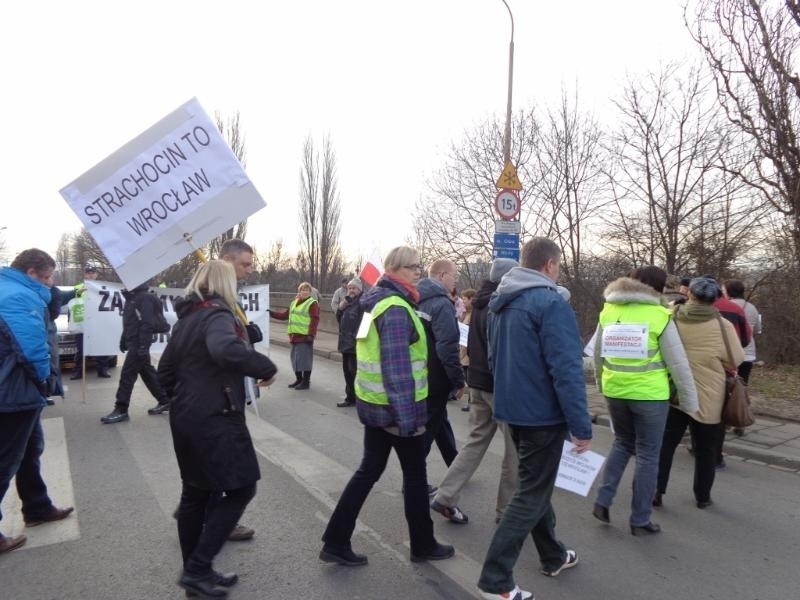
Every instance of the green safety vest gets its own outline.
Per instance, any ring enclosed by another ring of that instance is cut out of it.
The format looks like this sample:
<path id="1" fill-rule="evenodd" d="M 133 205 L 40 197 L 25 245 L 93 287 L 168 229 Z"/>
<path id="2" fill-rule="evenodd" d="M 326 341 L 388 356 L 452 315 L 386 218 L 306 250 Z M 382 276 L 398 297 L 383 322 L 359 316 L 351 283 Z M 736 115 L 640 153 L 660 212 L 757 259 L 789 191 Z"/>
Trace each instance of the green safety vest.
<path id="1" fill-rule="evenodd" d="M 647 343 L 647 358 L 640 359 L 604 357 L 602 364 L 602 387 L 603 395 L 610 398 L 661 401 L 669 399 L 670 395 L 668 371 L 659 348 L 659 338 L 671 319 L 671 311 L 659 305 L 643 304 L 620 304 L 606 303 L 599 317 L 599 323 L 603 329 L 614 324 L 647 325 L 649 333 Z"/>
<path id="2" fill-rule="evenodd" d="M 363 401 L 371 404 L 389 406 L 389 399 L 384 387 L 381 365 L 381 352 L 380 341 L 375 322 L 387 309 L 400 306 L 408 312 L 417 334 L 417 340 L 409 346 L 412 375 L 415 386 L 414 402 L 419 402 L 428 397 L 427 364 L 427 344 L 425 330 L 417 314 L 409 304 L 397 295 L 391 295 L 376 303 L 371 312 L 372 320 L 366 338 L 356 339 L 357 367 L 355 386 L 356 395 Z"/>
<path id="3" fill-rule="evenodd" d="M 289 315 L 287 331 L 290 334 L 308 335 L 310 330 L 311 323 L 310 308 L 317 301 L 312 297 L 310 297 L 298 305 L 296 297 L 289 306 Z"/>

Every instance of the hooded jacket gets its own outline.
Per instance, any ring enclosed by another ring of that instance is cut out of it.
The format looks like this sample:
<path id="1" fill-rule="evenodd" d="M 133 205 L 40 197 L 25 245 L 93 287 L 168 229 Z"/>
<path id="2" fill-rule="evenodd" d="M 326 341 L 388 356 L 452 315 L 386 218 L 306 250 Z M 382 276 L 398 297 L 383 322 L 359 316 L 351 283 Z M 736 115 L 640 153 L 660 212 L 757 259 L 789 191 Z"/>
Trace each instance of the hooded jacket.
<path id="1" fill-rule="evenodd" d="M 131 290 L 123 290 L 122 294 L 125 299 L 125 304 L 123 310 L 123 330 L 121 335 L 120 348 L 124 351 L 130 351 L 142 355 L 149 354 L 150 347 L 153 341 L 153 317 L 155 310 L 163 310 L 160 299 L 149 292 L 149 287 L 145 282 Z"/>
<path id="2" fill-rule="evenodd" d="M 587 440 L 592 438 L 591 422 L 588 414 L 582 356 L 582 344 L 574 312 L 553 281 L 538 271 L 516 266 L 505 275 L 489 305 L 490 312 L 488 337 L 490 366 L 494 374 L 495 419 L 517 426 L 536 427 L 551 427 L 565 424 L 574 438 Z"/>
<path id="3" fill-rule="evenodd" d="M 267 380 L 276 374 L 277 369 L 270 359 L 252 348 L 247 341 L 245 331 L 226 304 L 217 296 L 204 301 L 194 295 L 175 301 L 178 318 L 158 366 L 159 381 L 172 399 L 169 414 L 174 446 L 183 481 L 203 490 L 225 490 L 242 488 L 260 478 L 258 463 L 245 420 L 245 399 L 244 376 Z"/>
<path id="4" fill-rule="evenodd" d="M 493 377 L 489 367 L 487 347 L 487 328 L 488 306 L 492 295 L 500 284 L 486 279 L 473 297 L 470 327 L 468 335 L 467 354 L 469 359 L 468 372 L 468 380 L 470 387 L 490 393 L 494 390 Z"/>
<path id="5" fill-rule="evenodd" d="M 51 373 L 51 367 L 47 328 L 47 305 L 51 298 L 50 289 L 21 271 L 12 267 L 0 268 L 0 412 L 15 412 L 37 409 L 45 406 L 46 381 Z"/>
<path id="6" fill-rule="evenodd" d="M 671 318 L 658 338 L 658 347 L 670 377 L 678 392 L 681 409 L 688 413 L 694 413 L 698 408 L 697 391 L 684 347 L 674 322 Z M 623 277 L 609 284 L 604 291 L 605 303 L 623 306 L 635 306 L 639 305 L 662 306 L 662 296 L 651 287 L 635 279 Z M 600 392 L 603 393 L 602 384 L 603 358 L 601 354 L 603 331 L 602 325 L 599 323 L 594 337 L 595 341 L 594 355 L 596 378 Z M 643 398 L 630 397 L 619 399 L 638 400 Z M 669 400 L 665 396 L 664 401 Z"/>
<path id="7" fill-rule="evenodd" d="M 337 308 L 335 315 L 339 325 L 338 350 L 341 353 L 356 354 L 356 335 L 358 331 L 363 313 L 359 300 L 360 294 L 352 299 L 348 294 L 342 299 L 348 303 L 343 309 Z"/>
<path id="8" fill-rule="evenodd" d="M 429 397 L 446 396 L 453 391 L 461 388 L 465 385 L 464 375 L 459 356 L 459 347 L 460 333 L 454 305 L 444 285 L 434 279 L 426 278 L 419 282 L 418 287 L 420 298 L 418 313 L 426 331 L 428 346 L 428 377 Z"/>

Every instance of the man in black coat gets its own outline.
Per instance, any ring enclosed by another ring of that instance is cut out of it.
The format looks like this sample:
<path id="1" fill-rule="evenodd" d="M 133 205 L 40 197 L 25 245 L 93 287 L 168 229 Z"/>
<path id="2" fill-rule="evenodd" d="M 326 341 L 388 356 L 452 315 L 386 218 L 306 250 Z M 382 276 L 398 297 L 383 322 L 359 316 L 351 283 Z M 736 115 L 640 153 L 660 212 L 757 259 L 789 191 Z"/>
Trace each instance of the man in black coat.
<path id="1" fill-rule="evenodd" d="M 354 384 L 357 370 L 356 351 L 356 335 L 358 331 L 363 313 L 359 300 L 364 286 L 359 278 L 354 278 L 346 284 L 347 293 L 343 300 L 338 303 L 336 317 L 339 324 L 338 350 L 342 355 L 343 372 L 345 380 L 345 399 L 341 402 L 337 403 L 337 407 L 347 407 L 355 405 L 356 401 Z"/>
<path id="2" fill-rule="evenodd" d="M 129 420 L 128 409 L 134 384 L 140 375 L 148 390 L 158 401 L 157 406 L 148 410 L 148 414 L 160 414 L 168 410 L 169 400 L 159 381 L 155 370 L 151 363 L 150 348 L 153 341 L 153 321 L 155 312 L 164 310 L 160 299 L 148 291 L 148 283 L 144 283 L 131 290 L 122 290 L 125 301 L 123 313 L 123 330 L 120 342 L 120 351 L 126 354 L 122 368 L 113 411 L 100 419 L 105 425 Z"/>

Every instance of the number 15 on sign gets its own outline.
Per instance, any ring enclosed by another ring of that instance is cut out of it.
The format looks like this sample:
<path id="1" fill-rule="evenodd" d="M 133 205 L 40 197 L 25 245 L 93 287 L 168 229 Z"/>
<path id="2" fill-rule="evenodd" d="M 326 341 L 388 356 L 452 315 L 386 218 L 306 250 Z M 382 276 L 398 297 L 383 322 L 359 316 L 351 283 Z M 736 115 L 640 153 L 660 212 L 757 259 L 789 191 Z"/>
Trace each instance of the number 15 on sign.
<path id="1" fill-rule="evenodd" d="M 520 199 L 516 192 L 508 189 L 504 189 L 499 192 L 495 199 L 495 206 L 497 214 L 504 220 L 510 220 L 516 217 L 520 211 Z"/>

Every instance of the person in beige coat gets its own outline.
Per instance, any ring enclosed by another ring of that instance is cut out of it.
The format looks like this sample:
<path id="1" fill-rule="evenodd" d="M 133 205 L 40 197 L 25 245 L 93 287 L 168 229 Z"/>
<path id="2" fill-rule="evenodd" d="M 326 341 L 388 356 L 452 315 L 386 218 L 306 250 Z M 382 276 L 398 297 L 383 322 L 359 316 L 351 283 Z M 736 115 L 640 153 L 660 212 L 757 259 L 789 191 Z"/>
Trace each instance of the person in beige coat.
<path id="1" fill-rule="evenodd" d="M 720 425 L 722 408 L 725 395 L 725 370 L 733 372 L 744 359 L 744 353 L 733 325 L 722 317 L 712 305 L 718 296 L 719 286 L 715 280 L 708 278 L 695 278 L 690 282 L 688 303 L 678 306 L 675 316 L 675 321 L 689 361 L 698 395 L 699 410 L 691 415 L 674 406 L 670 406 L 660 456 L 657 492 L 653 502 L 654 506 L 662 506 L 662 496 L 666 491 L 674 453 L 688 426 L 691 435 L 695 462 L 693 490 L 698 508 L 706 508 L 712 504 L 710 492 L 715 478 L 716 448 L 719 443 L 719 436 L 724 434 Z M 730 357 L 722 334 L 724 333 L 731 351 Z"/>

